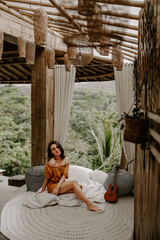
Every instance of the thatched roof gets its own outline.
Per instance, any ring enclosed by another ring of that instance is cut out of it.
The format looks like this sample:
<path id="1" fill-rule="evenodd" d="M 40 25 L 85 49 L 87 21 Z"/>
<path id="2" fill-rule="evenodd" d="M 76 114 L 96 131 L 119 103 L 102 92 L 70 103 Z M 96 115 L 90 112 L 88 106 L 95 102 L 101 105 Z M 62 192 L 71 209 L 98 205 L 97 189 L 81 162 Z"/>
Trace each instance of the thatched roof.
<path id="1" fill-rule="evenodd" d="M 87 32 L 87 17 L 78 14 L 78 0 L 58 0 L 60 1 L 52 0 L 0 0 L 0 10 L 22 19 L 28 23 L 33 24 L 33 11 L 39 7 L 43 7 L 46 11 L 48 15 L 48 28 L 51 33 L 63 40 L 66 36 L 70 36 L 74 33 L 83 32 Z M 133 62 L 138 50 L 138 27 L 139 11 L 144 5 L 143 1 L 133 0 L 97 0 L 96 2 L 101 5 L 103 16 L 103 25 L 110 29 L 113 34 L 122 38 L 121 46 L 123 54 L 123 58 L 129 61 Z M 3 83 L 9 82 L 15 83 L 19 82 L 30 83 L 31 66 L 25 64 L 25 59 L 20 58 L 18 57 L 17 42 L 15 37 L 5 34 L 3 58 L 0 62 L 0 82 Z M 82 67 L 78 66 L 77 69 L 76 81 L 105 81 L 114 79 L 113 67 L 110 59 L 102 56 L 95 56 L 89 65 Z M 56 64 L 63 64 L 63 59 L 65 51 L 55 47 L 56 55 Z M 112 39 L 113 43 L 116 39 Z"/>

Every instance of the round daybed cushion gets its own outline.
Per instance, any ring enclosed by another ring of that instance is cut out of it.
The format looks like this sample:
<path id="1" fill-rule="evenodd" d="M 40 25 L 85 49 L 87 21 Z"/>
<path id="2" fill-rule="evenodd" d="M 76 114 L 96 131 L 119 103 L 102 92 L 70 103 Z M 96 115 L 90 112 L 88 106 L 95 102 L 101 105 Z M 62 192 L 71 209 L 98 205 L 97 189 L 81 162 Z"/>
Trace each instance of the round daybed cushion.
<path id="1" fill-rule="evenodd" d="M 134 187 L 134 175 L 133 175 L 128 172 L 124 170 L 120 169 L 117 174 L 117 176 L 116 183 L 118 188 L 117 195 L 119 197 L 125 196 L 129 194 L 130 194 Z M 109 184 L 113 183 L 114 178 L 116 171 L 117 170 L 112 170 L 108 175 L 104 183 L 104 187 L 106 190 L 107 192 Z"/>
<path id="2" fill-rule="evenodd" d="M 98 182 L 103 185 L 108 175 L 108 174 L 100 170 L 94 170 L 90 172 L 90 179 Z"/>
<path id="3" fill-rule="evenodd" d="M 44 170 L 45 166 L 35 166 L 28 169 L 25 174 L 25 178 L 27 189 L 27 191 L 31 191 L 35 192 L 39 190 L 42 186 L 45 178 L 44 174 Z M 84 183 L 89 184 L 90 182 L 90 178 L 89 174 L 93 171 L 92 170 L 87 168 L 75 165 L 70 165 L 69 168 L 69 173 L 67 181 L 70 180 L 75 180 L 79 183 L 81 184 Z"/>

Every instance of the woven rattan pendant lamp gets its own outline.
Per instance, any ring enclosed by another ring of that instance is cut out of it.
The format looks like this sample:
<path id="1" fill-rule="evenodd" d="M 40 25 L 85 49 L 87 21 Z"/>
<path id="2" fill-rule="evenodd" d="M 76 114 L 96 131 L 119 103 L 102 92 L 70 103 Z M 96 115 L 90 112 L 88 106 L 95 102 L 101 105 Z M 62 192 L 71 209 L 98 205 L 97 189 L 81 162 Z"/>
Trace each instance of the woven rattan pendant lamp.
<path id="1" fill-rule="evenodd" d="M 48 18 L 48 16 L 46 12 L 43 8 L 39 8 L 34 11 L 33 21 L 34 19 L 34 32 L 35 44 L 40 45 L 44 45 L 46 44 L 47 34 Z"/>
<path id="2" fill-rule="evenodd" d="M 91 16 L 87 17 L 87 24 L 89 39 L 90 42 L 100 42 L 100 34 L 102 30 L 102 10 L 100 5 L 96 4 L 95 7 L 95 14 Z"/>
<path id="3" fill-rule="evenodd" d="M 95 8 L 96 0 L 78 0 L 78 13 L 81 15 L 88 16 L 92 16 L 95 12 Z"/>
<path id="4" fill-rule="evenodd" d="M 93 48 L 90 43 L 90 46 L 89 43 L 88 35 L 85 33 L 80 33 L 78 34 L 72 35 L 72 36 L 68 38 L 68 37 L 64 39 L 64 43 L 68 44 L 67 45 L 67 52 L 68 58 L 71 63 L 72 64 L 76 66 L 83 66 L 88 65 L 91 61 L 93 57 Z"/>

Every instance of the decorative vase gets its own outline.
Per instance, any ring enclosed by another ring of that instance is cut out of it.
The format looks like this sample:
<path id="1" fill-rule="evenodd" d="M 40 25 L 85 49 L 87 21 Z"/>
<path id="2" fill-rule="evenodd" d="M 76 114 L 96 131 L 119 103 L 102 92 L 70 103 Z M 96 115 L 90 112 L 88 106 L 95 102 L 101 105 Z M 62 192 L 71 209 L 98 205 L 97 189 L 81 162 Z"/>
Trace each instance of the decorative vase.
<path id="1" fill-rule="evenodd" d="M 147 136 L 148 124 L 148 120 L 144 119 L 129 118 L 125 118 L 125 125 L 124 134 L 123 136 L 124 140 L 130 142 L 138 144 L 144 142 Z"/>
<path id="2" fill-rule="evenodd" d="M 49 69 L 54 69 L 55 59 L 55 53 L 54 49 L 50 49 L 48 48 L 46 49 L 47 51 L 47 65 Z"/>
<path id="3" fill-rule="evenodd" d="M 2 59 L 3 49 L 4 37 L 4 33 L 0 31 L 0 61 Z"/>
<path id="4" fill-rule="evenodd" d="M 27 41 L 26 44 L 26 64 L 30 64 L 33 65 L 35 60 L 35 52 L 36 48 L 34 43 L 29 41 Z"/>
<path id="5" fill-rule="evenodd" d="M 18 49 L 19 57 L 25 58 L 25 52 L 26 44 L 26 40 L 21 36 L 20 35 L 17 39 Z"/>
<path id="6" fill-rule="evenodd" d="M 64 56 L 64 62 L 66 70 L 67 71 L 71 71 L 71 64 L 68 58 L 68 55 L 66 53 Z"/>
<path id="7" fill-rule="evenodd" d="M 48 16 L 45 10 L 41 8 L 39 8 L 35 10 L 34 13 L 33 19 L 34 23 L 34 34 L 35 44 L 40 45 L 44 45 L 46 44 L 47 34 L 48 18 Z"/>

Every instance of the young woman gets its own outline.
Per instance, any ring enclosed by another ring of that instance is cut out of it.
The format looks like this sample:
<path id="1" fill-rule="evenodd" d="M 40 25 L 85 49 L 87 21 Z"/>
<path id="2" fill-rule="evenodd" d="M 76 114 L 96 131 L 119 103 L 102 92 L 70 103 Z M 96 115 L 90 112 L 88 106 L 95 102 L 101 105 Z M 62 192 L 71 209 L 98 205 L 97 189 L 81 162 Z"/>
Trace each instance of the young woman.
<path id="1" fill-rule="evenodd" d="M 81 200 L 87 205 L 87 209 L 91 211 L 101 211 L 101 209 L 94 204 L 94 203 L 87 199 L 82 190 L 82 186 L 77 183 L 79 182 L 75 181 L 65 181 L 66 178 L 68 178 L 69 160 L 64 154 L 64 151 L 61 145 L 61 144 L 56 141 L 53 141 L 49 143 L 48 150 L 48 161 L 45 167 L 44 171 L 45 179 L 42 188 L 41 193 L 45 190 L 46 186 L 49 193 L 57 195 L 61 194 L 70 193 L 75 193 L 77 197 Z"/>

